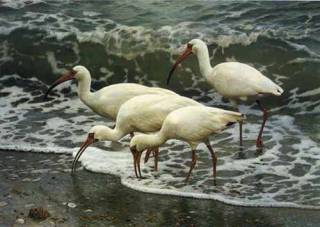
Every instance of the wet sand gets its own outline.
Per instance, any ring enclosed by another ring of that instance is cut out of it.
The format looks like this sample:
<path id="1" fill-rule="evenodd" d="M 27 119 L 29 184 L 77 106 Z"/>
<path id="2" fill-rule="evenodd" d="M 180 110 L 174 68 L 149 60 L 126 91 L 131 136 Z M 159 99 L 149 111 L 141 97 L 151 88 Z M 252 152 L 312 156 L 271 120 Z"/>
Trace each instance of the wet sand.
<path id="1" fill-rule="evenodd" d="M 129 189 L 121 185 L 118 177 L 108 175 L 93 173 L 83 170 L 78 171 L 75 177 L 71 177 L 70 172 L 72 157 L 68 155 L 0 151 L 0 226 L 23 226 L 17 223 L 17 219 L 23 219 L 25 222 L 24 226 L 264 226 L 304 226 L 319 226 L 320 221 L 319 210 L 310 210 L 279 208 L 256 208 L 231 206 L 216 201 L 156 195 L 139 192 Z M 29 210 L 34 207 L 43 207 L 49 211 L 50 217 L 42 221 L 37 221 L 28 217 Z"/>

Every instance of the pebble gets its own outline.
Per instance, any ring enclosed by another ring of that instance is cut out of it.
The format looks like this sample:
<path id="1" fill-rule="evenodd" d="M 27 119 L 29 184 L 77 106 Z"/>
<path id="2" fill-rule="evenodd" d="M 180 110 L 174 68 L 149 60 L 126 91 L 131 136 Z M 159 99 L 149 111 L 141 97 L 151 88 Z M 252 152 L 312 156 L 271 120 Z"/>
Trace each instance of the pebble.
<path id="1" fill-rule="evenodd" d="M 4 201 L 1 201 L 0 203 L 0 207 L 4 207 L 4 206 L 8 205 L 8 203 Z"/>
<path id="2" fill-rule="evenodd" d="M 32 180 L 32 182 L 36 182 L 41 180 L 40 176 L 39 178 L 36 178 Z"/>
<path id="3" fill-rule="evenodd" d="M 25 178 L 21 180 L 24 182 L 30 182 L 32 180 L 29 178 Z"/>
<path id="4" fill-rule="evenodd" d="M 16 223 L 19 224 L 24 224 L 25 222 L 26 221 L 22 218 L 18 218 L 17 220 L 16 218 Z"/>
<path id="5" fill-rule="evenodd" d="M 25 207 L 26 208 L 34 207 L 36 205 L 34 204 L 30 203 L 32 204 L 26 204 Z"/>
<path id="6" fill-rule="evenodd" d="M 67 203 L 68 207 L 73 208 L 75 208 L 77 205 L 75 203 L 69 202 L 71 203 Z"/>

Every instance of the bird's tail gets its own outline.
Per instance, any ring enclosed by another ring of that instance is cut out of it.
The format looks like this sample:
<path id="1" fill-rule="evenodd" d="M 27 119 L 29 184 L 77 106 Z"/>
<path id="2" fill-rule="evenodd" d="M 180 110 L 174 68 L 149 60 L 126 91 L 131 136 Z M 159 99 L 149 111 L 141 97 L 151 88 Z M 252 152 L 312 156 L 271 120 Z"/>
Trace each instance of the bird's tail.
<path id="1" fill-rule="evenodd" d="M 222 116 L 221 118 L 222 120 L 224 125 L 228 126 L 227 127 L 232 125 L 238 122 L 241 122 L 245 120 L 246 118 L 246 116 L 245 115 L 238 112 L 231 111 L 227 111 L 225 110 L 222 114 L 221 112 Z"/>
<path id="2" fill-rule="evenodd" d="M 245 120 L 246 119 L 245 115 L 238 112 L 232 112 L 230 115 L 229 113 L 224 115 L 224 119 L 226 123 L 226 126 L 230 126 L 238 122 L 241 122 Z"/>
<path id="3" fill-rule="evenodd" d="M 239 112 L 224 110 L 219 108 L 215 108 L 209 107 L 212 114 L 214 114 L 211 116 L 217 117 L 223 125 L 229 126 L 234 124 L 235 123 L 243 121 L 246 119 L 246 116 L 243 114 Z"/>

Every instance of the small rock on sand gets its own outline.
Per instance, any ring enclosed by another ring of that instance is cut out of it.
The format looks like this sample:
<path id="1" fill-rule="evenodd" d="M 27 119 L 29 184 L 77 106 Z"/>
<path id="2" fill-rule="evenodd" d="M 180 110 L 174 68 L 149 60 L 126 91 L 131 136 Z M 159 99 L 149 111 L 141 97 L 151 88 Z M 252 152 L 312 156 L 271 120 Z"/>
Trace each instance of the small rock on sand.
<path id="1" fill-rule="evenodd" d="M 73 208 L 75 208 L 77 205 L 75 203 L 69 202 L 68 204 L 67 202 L 68 207 Z"/>
<path id="2" fill-rule="evenodd" d="M 0 201 L 0 207 L 4 207 L 4 206 L 8 205 L 8 203 L 4 201 Z"/>
<path id="3" fill-rule="evenodd" d="M 38 220 L 43 220 L 50 216 L 50 215 L 47 209 L 46 209 L 42 207 L 34 207 L 29 210 L 29 212 L 28 216 L 33 219 Z"/>
<path id="4" fill-rule="evenodd" d="M 16 223 L 19 224 L 23 225 L 25 222 L 26 221 L 22 218 L 18 218 L 17 220 L 16 218 Z"/>

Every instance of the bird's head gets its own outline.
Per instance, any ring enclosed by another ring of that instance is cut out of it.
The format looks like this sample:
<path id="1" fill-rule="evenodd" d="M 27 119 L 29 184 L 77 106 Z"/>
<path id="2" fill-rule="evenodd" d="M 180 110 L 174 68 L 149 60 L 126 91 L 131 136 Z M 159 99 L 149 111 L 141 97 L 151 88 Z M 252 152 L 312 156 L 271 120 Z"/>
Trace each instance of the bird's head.
<path id="1" fill-rule="evenodd" d="M 72 69 L 68 71 L 64 74 L 51 85 L 47 91 L 44 96 L 44 99 L 45 101 L 50 91 L 57 86 L 62 83 L 66 81 L 77 79 L 79 81 L 83 80 L 86 77 L 90 76 L 90 74 L 87 68 L 83 66 L 79 65 L 72 68 Z"/>
<path id="2" fill-rule="evenodd" d="M 108 133 L 109 130 L 110 132 L 110 128 L 106 126 L 102 125 L 97 125 L 95 126 L 94 126 L 89 130 L 89 134 L 92 134 L 94 137 L 95 142 L 97 142 L 105 140 L 104 135 Z"/>
<path id="3" fill-rule="evenodd" d="M 102 135 L 106 127 L 107 126 L 98 125 L 91 128 L 86 139 L 82 145 L 81 146 L 75 157 L 75 158 L 72 164 L 72 174 L 73 172 L 74 174 L 76 165 L 82 154 L 83 154 L 87 147 L 96 142 L 102 141 L 103 139 Z"/>
<path id="4" fill-rule="evenodd" d="M 196 54 L 200 51 L 199 50 L 205 49 L 203 48 L 206 48 L 206 43 L 203 41 L 199 39 L 192 39 L 192 40 L 188 42 L 187 47 L 189 46 L 190 49 L 191 47 L 191 52 L 195 54 Z"/>
<path id="5" fill-rule="evenodd" d="M 148 148 L 147 144 L 145 142 L 144 136 L 142 135 L 136 135 L 131 139 L 130 144 L 130 148 L 131 150 L 141 152 Z"/>
<path id="6" fill-rule="evenodd" d="M 177 60 L 171 69 L 169 73 L 169 75 L 167 79 L 167 84 L 169 84 L 171 77 L 174 71 L 180 63 L 190 56 L 192 54 L 196 54 L 201 50 L 206 48 L 206 45 L 202 40 L 198 39 L 193 39 L 187 43 L 184 51 Z"/>
<path id="7" fill-rule="evenodd" d="M 80 81 L 88 77 L 89 74 L 90 76 L 90 74 L 89 70 L 85 67 L 80 65 L 76 65 L 78 66 L 73 67 L 71 71 L 75 73 L 74 75 L 74 79 L 78 79 L 76 80 Z"/>

